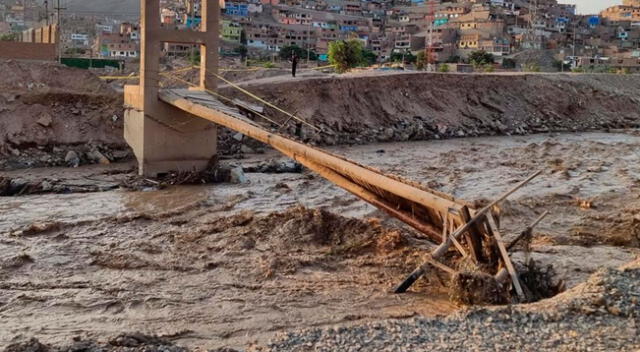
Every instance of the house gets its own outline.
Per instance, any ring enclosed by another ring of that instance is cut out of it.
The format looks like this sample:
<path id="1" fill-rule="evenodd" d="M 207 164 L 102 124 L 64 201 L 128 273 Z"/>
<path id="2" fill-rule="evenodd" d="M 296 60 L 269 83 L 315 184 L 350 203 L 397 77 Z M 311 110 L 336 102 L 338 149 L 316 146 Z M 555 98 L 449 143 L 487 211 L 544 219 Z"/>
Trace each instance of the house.
<path id="1" fill-rule="evenodd" d="M 222 20 L 222 31 L 221 35 L 224 40 L 229 41 L 235 43 L 240 43 L 242 31 L 242 27 L 239 23 L 227 20 Z"/>
<path id="2" fill-rule="evenodd" d="M 108 33 L 106 32 L 98 33 L 94 45 L 94 52 L 101 56 L 106 57 L 131 58 L 137 58 L 139 55 L 139 29 L 137 25 L 125 22 L 120 25 L 120 31 L 117 33 Z"/>
<path id="3" fill-rule="evenodd" d="M 243 17 L 248 17 L 249 15 L 249 5 L 245 3 L 231 2 L 227 2 L 224 10 L 226 14 L 230 16 Z"/>
<path id="4" fill-rule="evenodd" d="M 637 1 L 629 0 L 625 0 L 624 5 L 616 5 L 603 10 L 600 14 L 601 17 L 610 21 L 616 22 L 617 21 L 640 21 L 640 4 L 637 3 Z"/>

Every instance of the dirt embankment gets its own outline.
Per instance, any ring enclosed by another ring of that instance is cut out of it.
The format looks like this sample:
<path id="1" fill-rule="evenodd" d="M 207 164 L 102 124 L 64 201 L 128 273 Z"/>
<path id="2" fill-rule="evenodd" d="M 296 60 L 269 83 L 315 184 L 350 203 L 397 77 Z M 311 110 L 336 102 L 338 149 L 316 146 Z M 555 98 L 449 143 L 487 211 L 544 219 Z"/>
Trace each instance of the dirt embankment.
<path id="1" fill-rule="evenodd" d="M 244 85 L 247 89 L 322 128 L 326 133 L 316 134 L 304 126 L 297 132 L 304 140 L 322 144 L 356 144 L 377 141 L 397 141 L 487 135 L 521 134 L 554 131 L 582 131 L 596 129 L 640 127 L 640 81 L 637 76 L 628 75 L 492 74 L 430 74 L 426 73 L 376 74 L 367 73 L 362 75 L 296 80 L 259 80 Z M 229 88 L 225 88 L 222 93 L 247 99 Z M 290 122 L 289 133 L 295 133 L 297 127 Z M 270 115 L 278 116 L 274 111 Z"/>
<path id="2" fill-rule="evenodd" d="M 581 131 L 593 129 L 640 127 L 640 82 L 636 76 L 613 75 L 501 74 L 488 75 L 367 72 L 360 74 L 315 78 L 268 77 L 243 83 L 249 90 L 322 128 L 323 132 L 319 133 L 290 121 L 281 131 L 319 145 L 354 144 L 385 141 L 421 140 L 468 136 L 518 134 L 553 131 Z M 115 91 L 89 71 L 69 68 L 50 63 L 0 61 L 0 70 L 7 73 L 0 78 L 0 169 L 41 166 L 69 165 L 69 151 L 75 151 L 79 164 L 122 159 L 131 155 L 123 137 L 123 119 L 122 94 Z M 259 149 L 260 145 L 246 139 L 239 143 L 234 132 L 222 128 L 219 141 L 220 153 L 233 155 Z M 223 95 L 252 100 L 231 88 L 222 88 Z M 267 108 L 267 115 L 282 122 L 288 118 L 277 111 Z"/>
<path id="3" fill-rule="evenodd" d="M 123 122 L 122 95 L 111 89 L 95 75 L 89 71 L 65 67 L 54 63 L 42 63 L 11 61 L 0 61 L 0 107 L 0 167 L 19 167 L 45 165 L 62 165 L 68 152 L 74 150 L 80 159 L 85 157 L 84 153 L 98 150 L 102 153 L 108 154 L 112 150 L 125 150 L 127 147 L 123 137 Z M 107 156 L 116 160 L 119 154 Z"/>

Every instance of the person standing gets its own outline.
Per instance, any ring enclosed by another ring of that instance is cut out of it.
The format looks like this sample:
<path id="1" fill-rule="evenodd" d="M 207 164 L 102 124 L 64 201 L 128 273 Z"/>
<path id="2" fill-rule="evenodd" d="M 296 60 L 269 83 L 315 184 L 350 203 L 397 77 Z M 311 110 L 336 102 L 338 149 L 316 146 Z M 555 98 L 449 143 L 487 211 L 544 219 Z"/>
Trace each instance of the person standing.
<path id="1" fill-rule="evenodd" d="M 292 77 L 294 77 L 295 79 L 297 67 L 299 59 L 295 52 L 293 53 L 292 54 L 291 60 L 292 68 Z"/>

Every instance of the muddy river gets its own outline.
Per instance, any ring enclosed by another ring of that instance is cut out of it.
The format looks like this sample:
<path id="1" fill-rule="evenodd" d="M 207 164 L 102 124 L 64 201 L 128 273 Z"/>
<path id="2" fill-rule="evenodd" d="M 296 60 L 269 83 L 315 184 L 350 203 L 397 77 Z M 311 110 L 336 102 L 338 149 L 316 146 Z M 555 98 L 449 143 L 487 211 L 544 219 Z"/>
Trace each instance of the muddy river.
<path id="1" fill-rule="evenodd" d="M 22 336 L 35 336 L 44 342 L 65 342 L 76 336 L 101 339 L 112 334 L 137 331 L 169 337 L 186 346 L 208 348 L 224 346 L 243 347 L 267 341 L 276 331 L 389 318 L 446 314 L 455 310 L 437 280 L 427 279 L 406 295 L 393 295 L 389 290 L 412 268 L 430 244 L 412 235 L 412 231 L 309 171 L 282 174 L 246 173 L 249 183 L 184 186 L 145 192 L 114 191 L 78 194 L 50 194 L 0 198 L 0 346 Z M 482 202 L 492 198 L 538 169 L 544 174 L 502 204 L 502 227 L 506 237 L 512 237 L 545 210 L 552 212 L 536 229 L 533 258 L 553 265 L 571 287 L 601 266 L 619 266 L 637 257 L 640 238 L 640 137 L 635 133 L 602 133 L 552 134 L 384 144 L 333 148 L 333 152 L 467 200 Z M 275 151 L 228 162 L 247 167 L 279 156 Z M 79 177 L 84 169 L 57 170 L 58 178 Z M 49 170 L 12 171 L 43 174 Z"/>

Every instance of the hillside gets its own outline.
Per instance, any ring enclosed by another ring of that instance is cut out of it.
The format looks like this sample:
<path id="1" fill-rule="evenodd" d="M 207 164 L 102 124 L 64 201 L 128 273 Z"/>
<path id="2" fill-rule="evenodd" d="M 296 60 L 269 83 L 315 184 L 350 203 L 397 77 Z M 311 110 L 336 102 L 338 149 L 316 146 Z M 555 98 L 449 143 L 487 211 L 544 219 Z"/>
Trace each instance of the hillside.
<path id="1" fill-rule="evenodd" d="M 68 12 L 71 12 L 87 14 L 101 14 L 116 16 L 135 16 L 139 15 L 140 4 L 138 0 L 112 0 L 108 1 L 98 0 L 66 0 L 65 3 Z"/>

